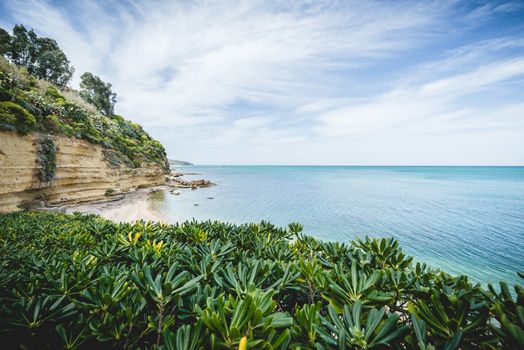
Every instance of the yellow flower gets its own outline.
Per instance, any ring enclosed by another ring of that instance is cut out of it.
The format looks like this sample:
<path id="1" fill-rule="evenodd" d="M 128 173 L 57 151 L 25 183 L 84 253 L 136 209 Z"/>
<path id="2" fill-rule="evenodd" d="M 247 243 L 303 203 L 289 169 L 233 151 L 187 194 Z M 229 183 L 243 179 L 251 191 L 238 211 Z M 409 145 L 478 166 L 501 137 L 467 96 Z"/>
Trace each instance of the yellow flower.
<path id="1" fill-rule="evenodd" d="M 136 244 L 141 236 L 143 234 L 140 232 L 138 232 L 133 236 L 131 232 L 128 233 L 128 238 L 131 245 L 136 245 Z"/>
<path id="2" fill-rule="evenodd" d="M 240 340 L 238 350 L 247 350 L 247 337 L 245 336 Z"/>

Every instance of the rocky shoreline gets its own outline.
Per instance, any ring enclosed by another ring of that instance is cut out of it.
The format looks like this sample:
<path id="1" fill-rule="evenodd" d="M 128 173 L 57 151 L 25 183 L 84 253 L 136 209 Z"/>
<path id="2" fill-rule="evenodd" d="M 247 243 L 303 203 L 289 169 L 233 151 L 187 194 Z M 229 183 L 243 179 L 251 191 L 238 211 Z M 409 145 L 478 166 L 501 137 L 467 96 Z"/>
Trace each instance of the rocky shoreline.
<path id="1" fill-rule="evenodd" d="M 171 172 L 171 174 L 166 177 L 166 185 L 173 188 L 191 188 L 193 191 L 199 188 L 203 188 L 212 186 L 217 185 L 209 180 L 202 179 L 194 180 L 185 180 L 180 177 L 187 175 L 196 175 L 196 173 L 181 173 Z"/>

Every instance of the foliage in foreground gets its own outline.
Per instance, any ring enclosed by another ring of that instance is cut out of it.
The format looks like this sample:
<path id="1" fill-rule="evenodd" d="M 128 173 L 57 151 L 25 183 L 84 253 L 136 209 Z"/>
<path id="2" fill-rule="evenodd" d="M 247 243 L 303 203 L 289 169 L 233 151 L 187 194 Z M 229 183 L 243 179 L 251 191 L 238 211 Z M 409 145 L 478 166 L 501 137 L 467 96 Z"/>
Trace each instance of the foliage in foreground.
<path id="1" fill-rule="evenodd" d="M 516 300 L 504 282 L 499 291 L 490 286 L 487 291 L 470 283 L 466 276 L 455 277 L 411 261 L 392 239 L 373 239 L 357 240 L 348 244 L 323 242 L 301 234 L 301 226 L 293 223 L 286 229 L 277 228 L 268 223 L 235 225 L 218 222 L 189 222 L 179 225 L 144 222 L 132 224 L 116 224 L 94 216 L 41 213 L 20 213 L 0 216 L 0 344 L 34 349 L 153 348 L 170 350 L 215 349 L 471 349 L 524 348 L 524 290 L 515 285 Z"/>

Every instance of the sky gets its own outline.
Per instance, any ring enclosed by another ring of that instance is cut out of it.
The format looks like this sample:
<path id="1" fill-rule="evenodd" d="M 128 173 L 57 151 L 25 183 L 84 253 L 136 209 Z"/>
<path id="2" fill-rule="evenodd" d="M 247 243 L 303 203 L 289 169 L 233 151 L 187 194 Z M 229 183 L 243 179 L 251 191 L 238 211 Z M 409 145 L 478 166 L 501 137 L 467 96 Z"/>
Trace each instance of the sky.
<path id="1" fill-rule="evenodd" d="M 111 83 L 118 96 L 116 112 L 135 122 L 164 144 L 169 157 L 199 164 L 356 165 L 524 165 L 524 1 L 371 1 L 256 1 L 231 0 L 227 1 L 95 1 L 27 1 L 1 0 L 0 5 L 0 26 L 8 30 L 18 23 L 34 29 L 38 35 L 54 38 L 76 68 L 71 86 L 77 87 L 81 73 L 88 71 Z"/>

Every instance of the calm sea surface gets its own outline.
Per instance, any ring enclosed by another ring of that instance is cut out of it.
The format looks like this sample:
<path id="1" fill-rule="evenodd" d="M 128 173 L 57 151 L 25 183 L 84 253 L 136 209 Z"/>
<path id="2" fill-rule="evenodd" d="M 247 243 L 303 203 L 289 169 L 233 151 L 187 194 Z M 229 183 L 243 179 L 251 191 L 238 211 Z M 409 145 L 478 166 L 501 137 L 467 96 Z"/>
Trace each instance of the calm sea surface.
<path id="1" fill-rule="evenodd" d="M 302 222 L 306 233 L 325 240 L 345 242 L 359 236 L 392 236 L 399 240 L 404 250 L 421 260 L 454 274 L 468 274 L 473 280 L 485 283 L 503 279 L 513 283 L 519 281 L 516 271 L 524 271 L 524 167 L 342 167 L 286 166 L 198 166 L 179 169 L 188 172 L 199 172 L 198 176 L 186 176 L 186 178 L 205 178 L 217 183 L 216 187 L 194 190 L 182 190 L 179 196 L 168 193 L 158 193 L 153 197 L 155 210 L 169 221 L 201 220 L 214 219 L 236 223 L 268 221 L 284 227 L 291 222 Z"/>

